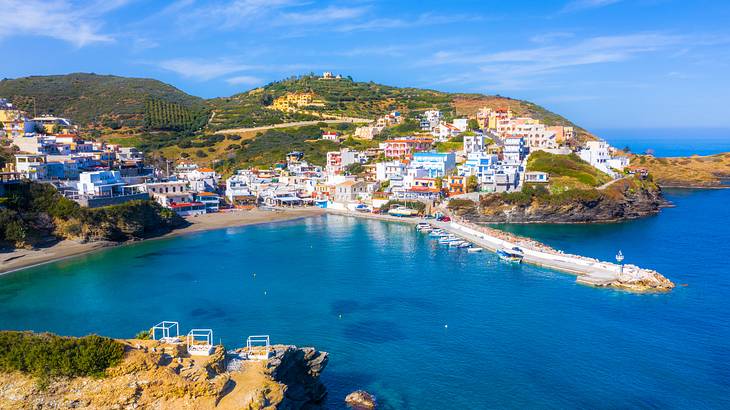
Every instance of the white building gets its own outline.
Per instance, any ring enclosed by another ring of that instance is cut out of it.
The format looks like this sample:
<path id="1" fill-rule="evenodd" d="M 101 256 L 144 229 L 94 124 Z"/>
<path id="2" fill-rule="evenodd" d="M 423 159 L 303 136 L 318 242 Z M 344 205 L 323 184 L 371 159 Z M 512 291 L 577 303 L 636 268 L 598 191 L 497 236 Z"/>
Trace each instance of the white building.
<path id="1" fill-rule="evenodd" d="M 396 178 L 401 178 L 405 175 L 406 167 L 404 163 L 400 161 L 388 161 L 386 162 L 382 162 L 376 163 L 376 179 L 379 181 L 383 181 L 390 180 Z"/>
<path id="2" fill-rule="evenodd" d="M 525 143 L 525 139 L 521 137 L 509 137 L 504 139 L 503 161 L 508 164 L 521 164 L 526 154 Z"/>
<path id="3" fill-rule="evenodd" d="M 96 171 L 92 172 L 84 172 L 80 173 L 77 188 L 80 195 L 92 197 L 105 196 L 114 196 L 123 194 L 123 188 L 126 184 L 119 171 Z"/>
<path id="4" fill-rule="evenodd" d="M 453 122 L 453 126 L 461 132 L 463 132 L 467 131 L 468 127 L 468 119 L 464 118 L 460 118 L 458 119 L 454 119 Z"/>
<path id="5" fill-rule="evenodd" d="M 578 152 L 578 156 L 583 160 L 587 162 L 594 167 L 607 174 L 614 176 L 615 172 L 610 169 L 609 161 L 611 158 L 609 150 L 609 146 L 607 142 L 602 140 L 596 141 L 588 141 L 585 147 Z"/>
<path id="6" fill-rule="evenodd" d="M 240 204 L 247 204 L 256 201 L 256 195 L 252 192 L 251 185 L 253 175 L 248 171 L 242 171 L 244 170 L 236 172 L 238 173 L 226 179 L 226 187 L 225 196 L 230 203 L 235 205 Z"/>
<path id="7" fill-rule="evenodd" d="M 486 148 L 485 144 L 485 140 L 483 134 L 477 134 L 475 135 L 465 135 L 463 138 L 463 147 L 464 155 L 468 157 L 468 156 L 472 154 L 484 152 Z"/>
<path id="8" fill-rule="evenodd" d="M 441 121 L 442 117 L 441 112 L 437 110 L 430 110 L 423 113 L 421 117 L 420 126 L 423 131 L 431 131 L 438 126 Z"/>

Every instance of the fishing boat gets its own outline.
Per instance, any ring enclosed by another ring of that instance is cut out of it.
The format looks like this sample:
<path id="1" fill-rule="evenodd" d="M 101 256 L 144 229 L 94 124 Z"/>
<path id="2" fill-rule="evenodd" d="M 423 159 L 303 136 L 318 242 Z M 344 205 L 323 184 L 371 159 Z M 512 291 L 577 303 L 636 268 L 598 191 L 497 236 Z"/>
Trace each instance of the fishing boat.
<path id="1" fill-rule="evenodd" d="M 517 247 L 510 249 L 501 249 L 497 250 L 497 254 L 501 260 L 508 262 L 515 263 L 521 263 L 523 259 L 524 255 L 521 249 Z"/>
<path id="2" fill-rule="evenodd" d="M 474 253 L 481 252 L 483 249 L 479 247 L 470 247 L 467 251 L 470 253 Z"/>
<path id="3" fill-rule="evenodd" d="M 387 211 L 389 212 L 387 213 L 392 216 L 403 217 L 409 217 L 417 215 L 418 211 L 413 209 L 408 208 L 403 206 L 397 206 Z"/>
<path id="4" fill-rule="evenodd" d="M 431 228 L 430 224 L 429 224 L 425 222 L 419 222 L 416 226 L 415 228 L 418 230 L 426 229 L 427 228 Z"/>
<path id="5" fill-rule="evenodd" d="M 458 247 L 459 248 L 469 248 L 469 250 L 472 246 L 471 242 L 463 241 L 462 242 Z"/>
<path id="6" fill-rule="evenodd" d="M 447 233 L 440 229 L 434 229 L 430 234 L 431 237 L 440 238 L 448 235 Z"/>
<path id="7" fill-rule="evenodd" d="M 449 248 L 450 247 L 459 247 L 466 242 L 459 240 L 455 240 L 448 243 Z"/>

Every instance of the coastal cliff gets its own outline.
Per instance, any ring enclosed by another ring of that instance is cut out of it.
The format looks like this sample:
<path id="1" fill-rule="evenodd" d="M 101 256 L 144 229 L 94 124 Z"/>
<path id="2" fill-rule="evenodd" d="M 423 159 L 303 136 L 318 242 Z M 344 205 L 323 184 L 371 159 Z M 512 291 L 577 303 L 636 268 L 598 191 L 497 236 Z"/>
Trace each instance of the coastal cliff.
<path id="1" fill-rule="evenodd" d="M 607 222 L 638 218 L 655 214 L 670 203 L 663 198 L 660 188 L 653 182 L 630 177 L 615 182 L 605 189 L 575 189 L 557 193 L 550 193 L 545 188 L 537 186 L 527 186 L 520 192 L 482 195 L 478 203 L 472 201 L 456 200 L 449 204 L 450 211 L 473 223 L 574 223 Z"/>
<path id="2" fill-rule="evenodd" d="M 168 409 L 279 409 L 296 410 L 306 408 L 318 408 L 327 390 L 318 379 L 327 364 L 328 354 L 315 349 L 280 345 L 272 346 L 273 354 L 269 361 L 243 361 L 233 368 L 227 367 L 226 352 L 222 346 L 216 346 L 212 356 L 188 356 L 182 344 L 173 345 L 147 340 L 116 340 L 124 349 L 124 356 L 120 363 L 108 368 L 100 377 L 55 377 L 41 383 L 36 375 L 15 371 L 0 372 L 0 408 L 7 409 L 35 408 L 120 409 L 145 408 Z"/>

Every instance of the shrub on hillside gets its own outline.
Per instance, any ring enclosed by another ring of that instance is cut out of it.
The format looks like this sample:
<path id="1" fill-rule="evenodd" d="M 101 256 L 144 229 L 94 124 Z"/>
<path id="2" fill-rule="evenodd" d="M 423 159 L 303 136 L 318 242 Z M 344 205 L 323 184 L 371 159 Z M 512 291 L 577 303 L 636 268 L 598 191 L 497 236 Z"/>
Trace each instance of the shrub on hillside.
<path id="1" fill-rule="evenodd" d="M 63 377 L 102 376 L 107 368 L 115 365 L 121 361 L 124 355 L 124 346 L 112 339 L 93 335 L 78 338 L 57 336 L 49 333 L 38 334 L 30 332 L 6 331 L 0 331 L 0 371 L 7 372 L 18 371 L 45 379 L 52 377 Z"/>

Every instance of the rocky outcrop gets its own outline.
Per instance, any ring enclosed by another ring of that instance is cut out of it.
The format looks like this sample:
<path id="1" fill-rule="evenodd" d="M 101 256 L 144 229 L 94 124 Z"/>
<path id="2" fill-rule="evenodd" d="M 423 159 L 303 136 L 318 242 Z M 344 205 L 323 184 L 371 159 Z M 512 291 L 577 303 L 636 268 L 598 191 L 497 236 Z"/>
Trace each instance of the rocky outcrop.
<path id="1" fill-rule="evenodd" d="M 315 405 L 322 402 L 326 395 L 326 388 L 319 379 L 320 375 L 328 363 L 328 353 L 318 351 L 313 348 L 297 348 L 293 346 L 284 346 L 275 348 L 274 357 L 268 361 L 268 372 L 274 380 L 287 386 L 284 393 L 284 398 L 277 408 L 293 410 Z"/>
<path id="2" fill-rule="evenodd" d="M 353 410 L 371 410 L 376 408 L 377 404 L 376 397 L 371 394 L 367 392 L 362 390 L 358 390 L 347 395 L 345 399 L 345 403 Z"/>
<path id="3" fill-rule="evenodd" d="M 167 409 L 316 409 L 327 393 L 319 378 L 328 361 L 328 354 L 312 348 L 298 348 L 294 346 L 273 346 L 274 354 L 268 361 L 244 361 L 236 370 L 226 371 L 226 353 L 222 346 L 217 346 L 211 356 L 189 356 L 182 344 L 173 345 L 147 340 L 118 340 L 125 345 L 125 358 L 119 365 L 109 368 L 104 377 L 55 378 L 45 385 L 40 385 L 35 377 L 17 372 L 0 374 L 0 409 L 48 409 L 65 408 L 88 409 L 127 409 L 144 408 Z"/>
<path id="4" fill-rule="evenodd" d="M 588 190 L 574 190 L 561 193 L 544 195 L 516 193 L 512 194 L 488 194 L 482 196 L 477 206 L 453 210 L 457 214 L 474 223 L 574 223 L 607 222 L 638 218 L 655 214 L 670 204 L 662 196 L 660 188 L 654 184 L 627 179 L 618 181 L 605 190 L 594 189 Z"/>

